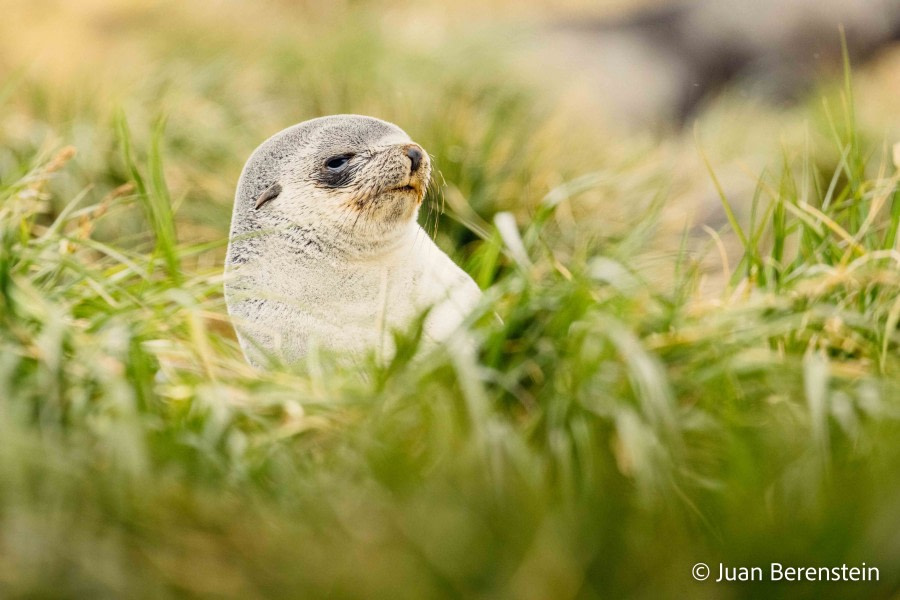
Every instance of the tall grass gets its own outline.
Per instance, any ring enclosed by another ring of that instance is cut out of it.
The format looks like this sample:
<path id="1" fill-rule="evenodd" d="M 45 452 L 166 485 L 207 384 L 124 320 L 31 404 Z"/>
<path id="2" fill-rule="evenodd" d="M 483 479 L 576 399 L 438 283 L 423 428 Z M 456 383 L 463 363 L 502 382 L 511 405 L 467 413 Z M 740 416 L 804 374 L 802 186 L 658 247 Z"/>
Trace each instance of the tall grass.
<path id="1" fill-rule="evenodd" d="M 672 285 L 659 285 L 637 266 L 654 231 L 647 212 L 628 216 L 620 236 L 592 235 L 571 220 L 584 196 L 625 173 L 610 169 L 577 177 L 566 149 L 534 131 L 553 126 L 522 88 L 467 72 L 451 72 L 434 84 L 433 106 L 411 113 L 443 176 L 430 199 L 449 208 L 437 235 L 486 289 L 486 300 L 472 327 L 481 347 L 477 361 L 443 350 L 413 360 L 416 332 L 400 332 L 398 359 L 349 373 L 318 354 L 294 370 L 260 373 L 244 364 L 223 308 L 220 259 L 224 237 L 198 235 L 203 220 L 227 223 L 228 198 L 214 198 L 224 167 L 236 172 L 238 156 L 219 157 L 217 143 L 252 148 L 250 132 L 235 124 L 204 136 L 177 111 L 166 122 L 144 112 L 87 116 L 102 142 L 85 153 L 24 147 L 4 154 L 0 197 L 0 596 L 61 598 L 180 597 L 274 598 L 339 597 L 657 598 L 662 597 L 895 597 L 900 583 L 898 545 L 900 386 L 897 228 L 900 196 L 897 171 L 859 136 L 849 107 L 831 111 L 840 162 L 829 173 L 816 158 L 787 147 L 779 172 L 761 176 L 748 221 L 733 211 L 744 249 L 721 296 L 699 295 L 699 269 L 686 250 L 672 261 Z M 355 108 L 353 91 L 374 80 L 383 56 L 398 57 L 384 39 L 374 34 L 352 45 L 340 37 L 286 86 L 329 113 Z M 880 568 L 880 581 L 851 584 L 694 583 L 689 570 L 699 561 L 732 566 L 869 564 Z M 289 74 L 310 48 L 286 43 L 263 72 Z M 191 38 L 186 25 L 180 42 L 207 57 L 222 41 Z M 199 99 L 221 92 L 214 66 Z M 328 87 L 339 64 L 350 70 L 342 85 Z M 239 114 L 247 105 L 224 101 L 220 112 Z M 650 187 L 650 217 L 662 201 Z M 635 201 L 613 195 L 609 204 Z"/>

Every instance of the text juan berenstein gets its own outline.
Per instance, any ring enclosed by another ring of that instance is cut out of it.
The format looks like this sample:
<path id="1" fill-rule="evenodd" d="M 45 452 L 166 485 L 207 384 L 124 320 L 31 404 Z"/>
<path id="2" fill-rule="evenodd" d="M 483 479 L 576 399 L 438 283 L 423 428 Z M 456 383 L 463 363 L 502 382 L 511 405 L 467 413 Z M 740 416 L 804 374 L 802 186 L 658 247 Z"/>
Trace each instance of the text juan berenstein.
<path id="1" fill-rule="evenodd" d="M 787 582 L 808 581 L 878 581 L 880 577 L 879 569 L 875 567 L 866 567 L 865 563 L 858 567 L 851 567 L 845 564 L 833 567 L 797 567 L 785 566 L 780 563 L 774 562 L 769 565 L 769 581 L 783 581 Z M 717 582 L 730 581 L 764 581 L 763 567 L 729 567 L 720 562 Z"/>

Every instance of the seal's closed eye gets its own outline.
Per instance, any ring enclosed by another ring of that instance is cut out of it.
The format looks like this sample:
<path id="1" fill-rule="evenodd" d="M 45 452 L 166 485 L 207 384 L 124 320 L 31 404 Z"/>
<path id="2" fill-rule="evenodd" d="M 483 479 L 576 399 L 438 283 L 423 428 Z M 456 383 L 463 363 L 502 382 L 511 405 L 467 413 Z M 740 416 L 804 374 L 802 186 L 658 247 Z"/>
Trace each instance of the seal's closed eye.
<path id="1" fill-rule="evenodd" d="M 256 211 L 260 208 L 267 202 L 276 198 L 282 191 L 282 186 L 277 181 L 263 191 L 257 199 L 254 208 Z"/>

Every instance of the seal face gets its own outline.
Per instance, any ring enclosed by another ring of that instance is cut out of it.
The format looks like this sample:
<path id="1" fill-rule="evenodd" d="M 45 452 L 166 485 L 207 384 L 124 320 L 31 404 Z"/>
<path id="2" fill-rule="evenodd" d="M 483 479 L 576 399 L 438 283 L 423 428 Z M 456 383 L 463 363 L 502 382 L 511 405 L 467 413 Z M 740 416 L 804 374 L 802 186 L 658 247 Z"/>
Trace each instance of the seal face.
<path id="1" fill-rule="evenodd" d="M 425 338 L 440 342 L 454 331 L 481 296 L 476 284 L 434 244 L 415 221 L 432 172 L 428 154 L 397 126 L 368 116 L 338 115 L 310 120 L 283 130 L 260 145 L 246 162 L 236 193 L 226 265 L 225 298 L 245 354 L 250 362 L 260 367 L 275 362 L 293 362 L 303 357 L 312 343 L 342 353 L 360 354 L 372 347 L 390 353 L 390 329 L 407 327 L 422 310 L 431 309 L 424 323 Z"/>

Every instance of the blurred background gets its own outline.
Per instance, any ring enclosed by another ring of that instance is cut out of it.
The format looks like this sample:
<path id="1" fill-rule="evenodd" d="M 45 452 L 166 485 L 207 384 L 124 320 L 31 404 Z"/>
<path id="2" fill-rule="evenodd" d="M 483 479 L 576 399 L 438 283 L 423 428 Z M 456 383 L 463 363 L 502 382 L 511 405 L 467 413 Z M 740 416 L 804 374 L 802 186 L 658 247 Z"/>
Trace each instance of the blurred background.
<path id="1" fill-rule="evenodd" d="M 895 0 L 542 0 L 122 1 L 0 0 L 0 598 L 228 597 L 737 598 L 899 598 L 900 382 L 896 255 L 900 124 L 900 4 Z M 296 122 L 334 113 L 362 113 L 397 123 L 432 154 L 435 176 L 420 221 L 490 295 L 478 366 L 443 357 L 362 367 L 362 377 L 313 360 L 306 370 L 261 374 L 246 367 L 234 340 L 221 297 L 222 266 L 235 185 L 246 157 L 265 138 Z M 881 581 L 869 586 L 703 586 L 689 579 L 694 562 L 835 566 L 865 562 L 882 568 Z M 494 226 L 500 211 L 512 213 L 516 228 Z M 753 234 L 745 257 L 736 224 Z"/>
<path id="2" fill-rule="evenodd" d="M 879 146 L 897 141 L 900 123 L 896 102 L 900 88 L 899 10 L 892 0 L 690 1 L 629 0 L 546 2 L 363 2 L 107 2 L 88 0 L 84 2 L 5 2 L 0 59 L 3 87 L 1 170 L 32 149 L 67 143 L 77 146 L 79 171 L 65 176 L 70 197 L 89 183 L 79 173 L 115 170 L 119 163 L 111 126 L 116 111 L 124 111 L 141 147 L 159 118 L 165 117 L 166 176 L 176 197 L 181 238 L 210 241 L 225 236 L 234 185 L 243 161 L 259 142 L 283 127 L 318 115 L 345 112 L 369 114 L 396 122 L 435 154 L 437 173 L 433 196 L 453 220 L 481 226 L 498 209 L 514 209 L 521 219 L 550 189 L 577 174 L 598 173 L 607 183 L 587 192 L 571 225 L 599 235 L 612 234 L 665 187 L 665 213 L 656 250 L 666 252 L 686 229 L 701 247 L 710 241 L 702 226 L 720 229 L 726 218 L 697 146 L 708 154 L 726 193 L 740 212 L 745 209 L 763 171 L 808 148 L 823 171 L 833 170 L 840 158 L 826 120 L 842 111 L 841 26 L 845 32 L 854 76 L 859 133 Z M 122 181 L 112 171 L 107 181 L 90 180 L 99 196 Z M 452 224 L 436 228 L 452 237 L 442 243 L 466 242 Z M 603 197 L 628 196 L 628 206 Z M 128 227 L 127 218 L 109 226 Z"/>

